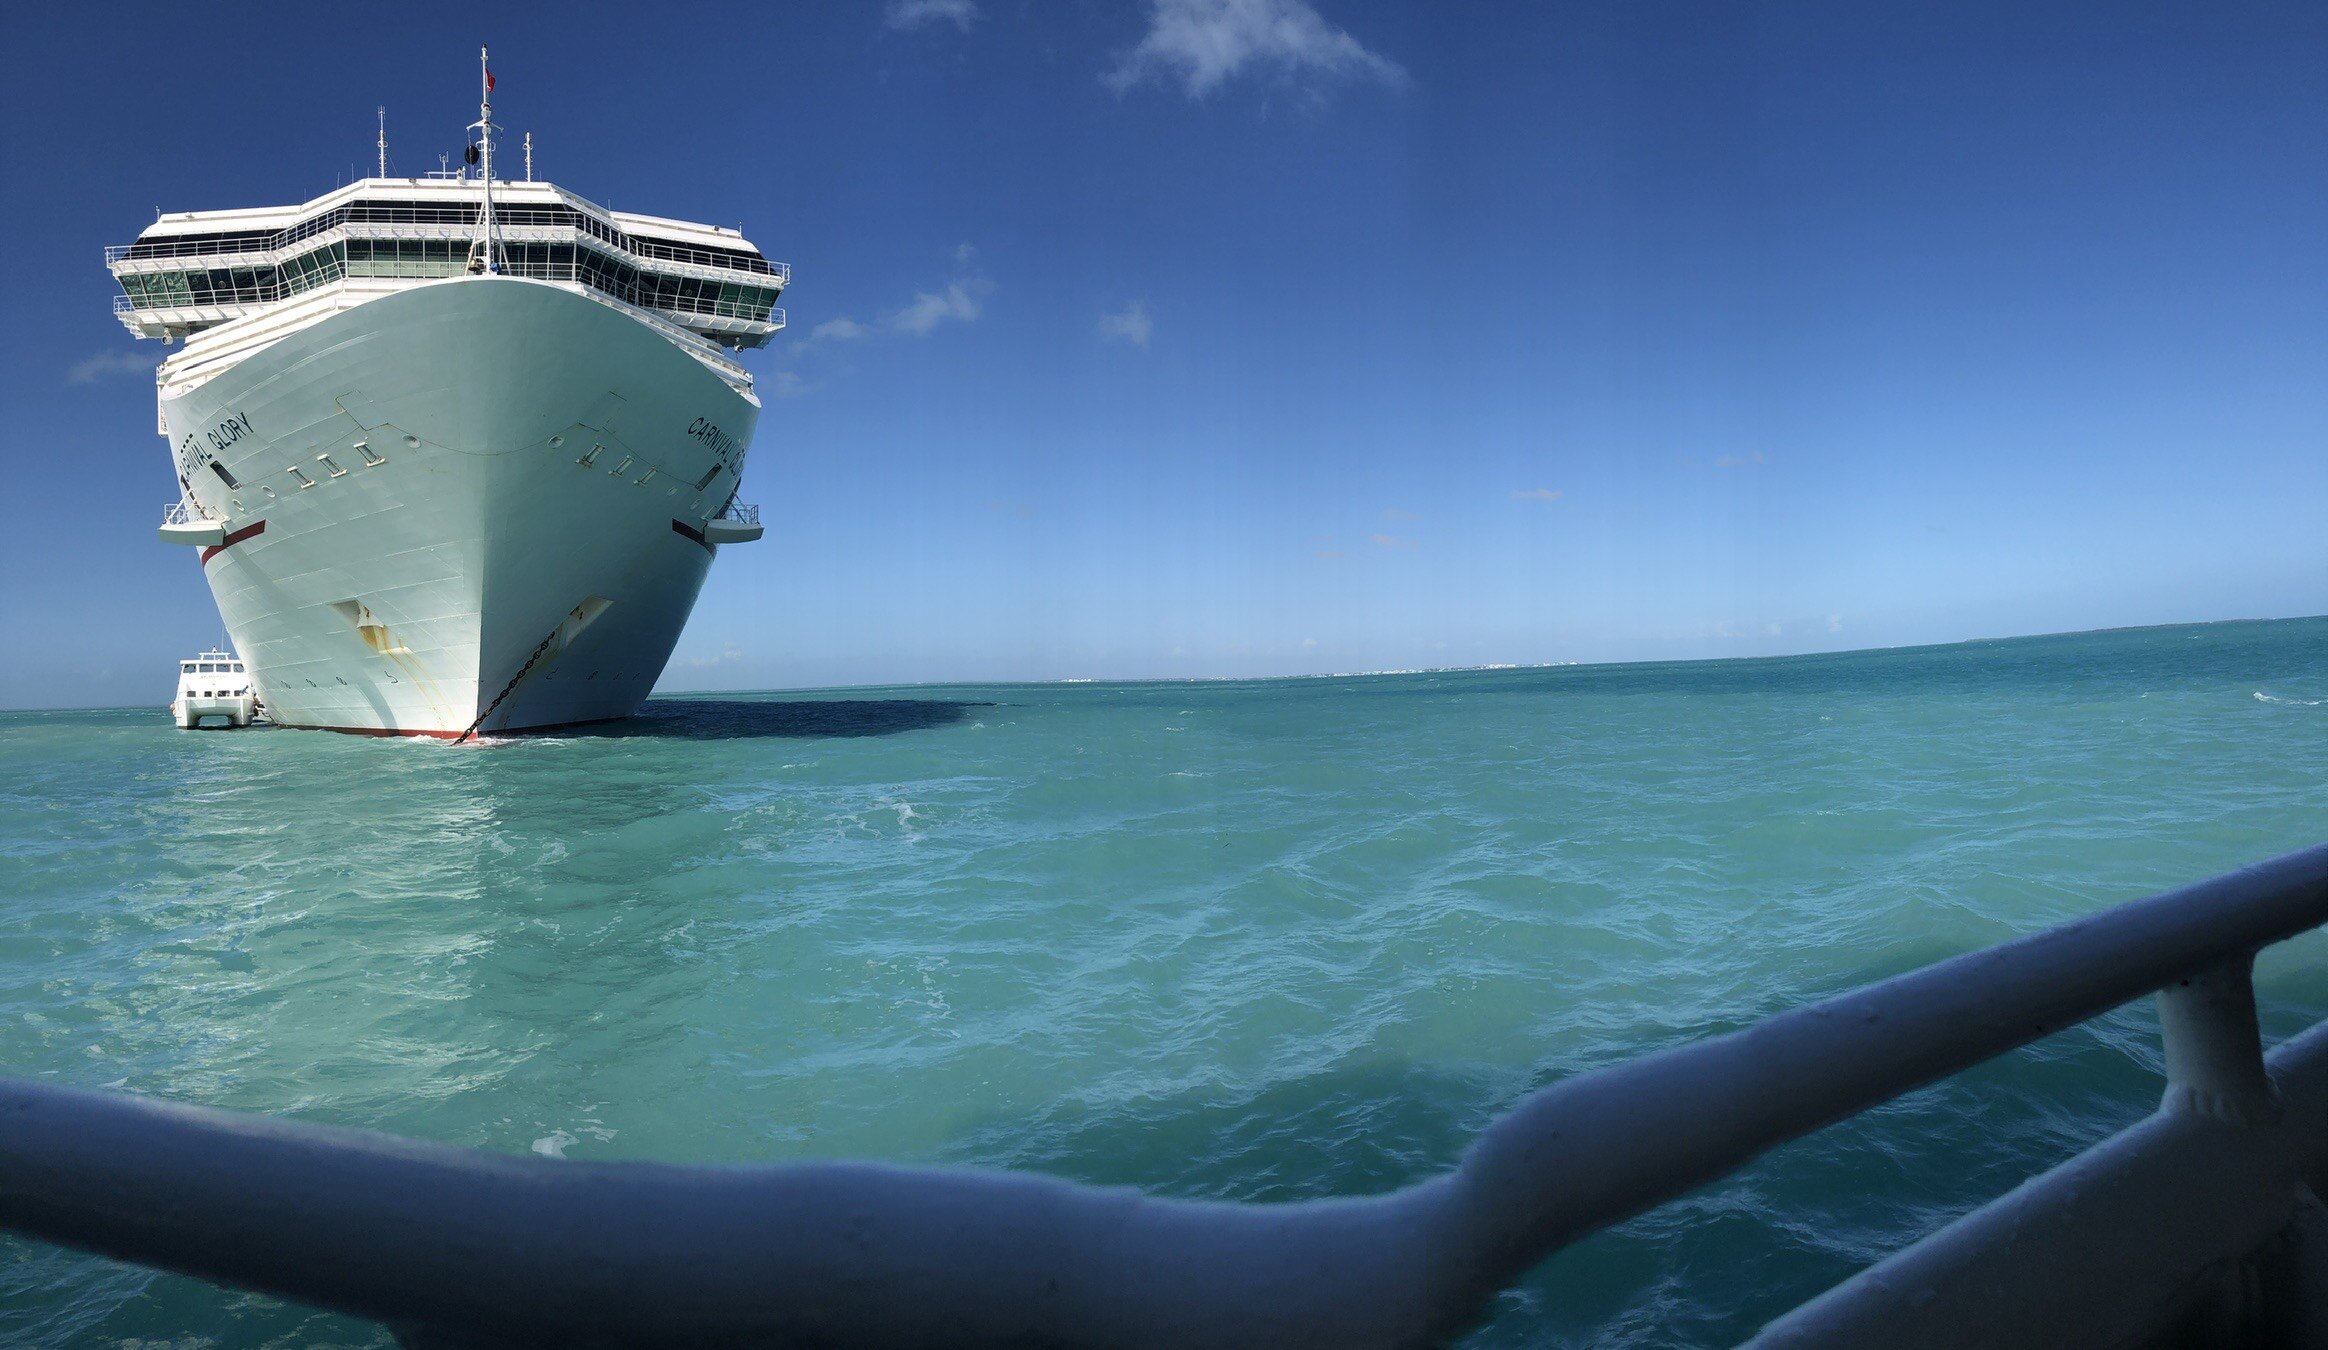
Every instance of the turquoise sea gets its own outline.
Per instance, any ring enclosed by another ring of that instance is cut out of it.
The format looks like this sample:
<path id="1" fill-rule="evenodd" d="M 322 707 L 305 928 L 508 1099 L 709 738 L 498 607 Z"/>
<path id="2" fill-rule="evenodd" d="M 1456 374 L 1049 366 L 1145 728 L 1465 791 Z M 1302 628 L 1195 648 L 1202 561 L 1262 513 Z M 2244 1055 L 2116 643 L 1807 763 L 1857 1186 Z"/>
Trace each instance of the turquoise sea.
<path id="1" fill-rule="evenodd" d="M 1381 1191 L 1447 1167 L 1479 1127 L 1531 1088 L 2328 837 L 2328 618 L 2127 631 L 1782 659 L 1235 682 L 922 687 L 657 699 L 628 724 L 465 747 L 284 731 L 178 733 L 159 707 L 0 716 L 0 1072 L 563 1158 L 731 1161 L 848 1157 L 1022 1168 L 1176 1194 L 1268 1200 Z M 1558 1255 L 1499 1301 L 1475 1345 L 1724 1345 L 1859 1267 L 2148 1111 L 2161 1087 L 2153 1014 L 2137 1005 L 1790 1146 L 1711 1188 Z M 0 1239 L 0 1344 L 384 1345 L 378 1327 L 14 1239 Z M 2328 1017 L 2328 941 L 2314 936 L 2266 952 L 2259 979 L 2269 1037 Z"/>

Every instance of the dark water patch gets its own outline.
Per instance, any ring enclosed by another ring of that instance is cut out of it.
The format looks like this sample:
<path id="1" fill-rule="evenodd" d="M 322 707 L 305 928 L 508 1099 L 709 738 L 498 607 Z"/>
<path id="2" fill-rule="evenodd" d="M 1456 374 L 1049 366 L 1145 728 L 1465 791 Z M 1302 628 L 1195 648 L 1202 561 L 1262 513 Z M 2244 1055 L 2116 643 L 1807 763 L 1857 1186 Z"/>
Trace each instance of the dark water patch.
<path id="1" fill-rule="evenodd" d="M 647 738 L 709 740 L 769 738 L 874 737 L 940 728 L 960 724 L 975 710 L 995 706 L 989 703 L 940 699 L 769 700 L 658 698 L 650 700 L 637 716 L 555 734 L 598 738 Z"/>

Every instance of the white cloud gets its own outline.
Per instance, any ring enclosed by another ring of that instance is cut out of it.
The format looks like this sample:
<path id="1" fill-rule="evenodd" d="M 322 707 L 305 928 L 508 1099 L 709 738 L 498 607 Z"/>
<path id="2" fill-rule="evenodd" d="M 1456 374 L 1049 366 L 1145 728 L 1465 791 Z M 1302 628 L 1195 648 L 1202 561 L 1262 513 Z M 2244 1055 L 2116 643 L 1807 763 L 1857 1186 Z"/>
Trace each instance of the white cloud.
<path id="1" fill-rule="evenodd" d="M 1558 502 L 1563 495 L 1560 491 L 1541 487 L 1515 490 L 1510 493 L 1513 500 L 1530 501 L 1549 503 Z"/>
<path id="2" fill-rule="evenodd" d="M 138 375 L 152 379 L 159 363 L 157 359 L 135 351 L 106 351 L 86 358 L 72 365 L 66 374 L 66 383 L 77 385 L 94 384 L 115 376 Z"/>
<path id="3" fill-rule="evenodd" d="M 1315 648 L 1318 644 L 1317 640 L 1313 637 L 1304 637 L 1300 644 L 1304 649 Z"/>
<path id="4" fill-rule="evenodd" d="M 1396 549 L 1412 549 L 1416 547 L 1416 541 L 1391 536 L 1387 534 L 1377 533 L 1369 536 L 1371 542 L 1383 548 Z"/>
<path id="5" fill-rule="evenodd" d="M 967 267 L 977 259 L 979 251 L 974 245 L 967 241 L 956 246 L 952 253 L 957 264 Z"/>
<path id="6" fill-rule="evenodd" d="M 810 330 L 810 339 L 817 341 L 855 341 L 868 335 L 872 331 L 868 326 L 842 315 L 817 325 Z"/>
<path id="7" fill-rule="evenodd" d="M 892 0 L 886 9 L 885 22 L 890 29 L 906 31 L 943 23 L 951 23 L 966 33 L 980 14 L 974 0 Z"/>
<path id="8" fill-rule="evenodd" d="M 1843 630 L 1843 619 L 1839 613 L 1827 615 L 1826 622 L 1826 630 L 1830 633 L 1837 633 Z"/>
<path id="9" fill-rule="evenodd" d="M 775 398 L 791 398 L 807 393 L 818 386 L 808 381 L 795 370 L 778 370 L 772 373 L 769 391 Z"/>
<path id="10" fill-rule="evenodd" d="M 1346 32 L 1325 21 L 1305 0 L 1151 0 L 1150 29 L 1102 80 L 1119 95 L 1148 80 L 1180 80 L 1191 98 L 1203 97 L 1229 79 L 1248 70 L 1273 74 L 1286 82 L 1314 87 L 1336 80 L 1374 80 L 1398 88 L 1410 82 L 1402 67 L 1368 50 Z"/>
<path id="11" fill-rule="evenodd" d="M 1123 341 L 1144 349 L 1149 345 L 1153 329 L 1152 320 L 1145 310 L 1144 301 L 1135 299 L 1118 313 L 1101 315 L 1097 330 L 1103 340 Z"/>
<path id="12" fill-rule="evenodd" d="M 913 301 L 889 317 L 887 321 L 892 328 L 917 336 L 926 335 L 946 321 L 972 322 L 980 316 L 982 296 L 991 289 L 991 284 L 980 278 L 972 277 L 950 283 L 942 292 L 918 292 Z"/>

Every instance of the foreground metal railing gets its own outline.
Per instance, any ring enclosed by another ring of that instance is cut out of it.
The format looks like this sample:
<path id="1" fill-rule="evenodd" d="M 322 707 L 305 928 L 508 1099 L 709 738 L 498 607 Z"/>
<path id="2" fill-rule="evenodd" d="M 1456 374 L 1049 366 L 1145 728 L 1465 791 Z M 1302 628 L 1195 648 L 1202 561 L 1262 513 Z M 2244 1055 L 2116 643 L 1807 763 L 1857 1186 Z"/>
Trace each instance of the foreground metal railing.
<path id="1" fill-rule="evenodd" d="M 2328 1022 L 2262 1058 L 2249 973 L 2253 951 L 2328 921 L 2328 844 L 1884 981 L 1733 1033 L 1566 1080 L 1534 1093 L 1480 1136 L 1453 1172 L 1384 1196 L 1267 1206 L 1171 1200 L 1022 1174 L 838 1164 L 735 1168 L 548 1162 L 28 1082 L 0 1083 L 0 1224 L 40 1238 L 380 1319 L 411 1344 L 742 1343 L 887 1346 L 1385 1346 L 1433 1343 L 1468 1327 L 1492 1293 L 1562 1246 L 1717 1178 L 1780 1143 L 2156 990 L 2160 991 L 2168 1089 L 2155 1115 L 1771 1324 L 1764 1346 L 2121 1346 L 2176 1335 L 2204 1344 L 2328 1341 L 2328 1222 L 2312 1189 L 2328 1170 Z"/>

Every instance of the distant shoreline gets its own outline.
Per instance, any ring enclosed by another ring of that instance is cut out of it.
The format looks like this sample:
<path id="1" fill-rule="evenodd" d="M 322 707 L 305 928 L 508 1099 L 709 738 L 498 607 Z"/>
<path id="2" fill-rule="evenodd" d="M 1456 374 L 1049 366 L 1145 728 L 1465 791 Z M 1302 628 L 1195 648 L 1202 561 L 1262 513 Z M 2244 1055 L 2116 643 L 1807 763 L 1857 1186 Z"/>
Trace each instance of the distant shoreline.
<path id="1" fill-rule="evenodd" d="M 657 688 L 648 701 L 698 697 L 859 693 L 885 690 L 1006 687 L 1195 685 L 1386 678 L 1427 675 L 1701 665 L 1719 663 L 1805 661 L 1881 653 L 1902 653 L 2014 642 L 2074 638 L 2173 629 L 2328 620 L 2328 614 L 2219 619 L 1965 638 L 1946 641 L 1758 655 L 1680 657 L 1644 660 L 1495 663 L 1337 672 L 1204 676 L 1063 677 L 1018 679 L 952 679 L 744 688 Z M 0 707 L 0 715 L 59 712 L 135 711 L 145 703 Z M 158 697 L 152 705 L 159 710 L 164 700 Z"/>
<path id="2" fill-rule="evenodd" d="M 1964 638 L 1945 641 L 1757 655 L 1683 657 L 1605 661 L 1511 662 L 1334 672 L 1205 676 L 1091 676 L 989 680 L 963 679 L 759 688 L 657 689 L 650 699 L 745 694 L 797 694 L 871 690 L 964 687 L 1095 685 L 1115 686 L 1245 683 L 1399 677 L 1416 675 L 1694 665 L 1721 663 L 1797 661 L 1882 653 L 1900 653 L 1989 644 L 2244 624 L 2284 623 L 2328 620 L 2328 613 L 2202 620 Z"/>

